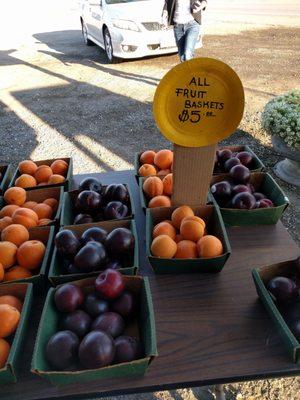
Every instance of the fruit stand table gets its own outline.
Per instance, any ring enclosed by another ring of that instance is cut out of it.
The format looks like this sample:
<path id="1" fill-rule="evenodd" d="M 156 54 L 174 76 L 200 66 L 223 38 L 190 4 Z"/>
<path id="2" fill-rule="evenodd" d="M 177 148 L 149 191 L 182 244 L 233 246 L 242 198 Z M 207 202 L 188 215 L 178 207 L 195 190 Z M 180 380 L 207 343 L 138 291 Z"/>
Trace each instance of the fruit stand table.
<path id="1" fill-rule="evenodd" d="M 30 330 L 27 335 L 18 383 L 1 386 L 0 399 L 20 400 L 93 398 L 103 396 L 180 388 L 275 377 L 300 375 L 300 365 L 292 363 L 265 310 L 258 299 L 251 275 L 251 268 L 295 258 L 300 255 L 300 250 L 288 234 L 281 222 L 274 226 L 229 227 L 228 233 L 232 248 L 232 254 L 223 271 L 218 274 L 154 275 L 145 256 L 145 218 L 140 205 L 138 189 L 133 171 L 122 171 L 97 175 L 103 183 L 121 182 L 130 185 L 134 197 L 140 252 L 140 274 L 149 275 L 153 299 L 157 333 L 158 355 L 144 377 L 101 380 L 84 384 L 75 384 L 58 387 L 51 386 L 49 382 L 30 373 L 30 364 L 35 336 L 42 307 L 43 299 L 39 298 L 34 301 Z M 74 181 L 79 182 L 84 176 L 76 176 Z"/>

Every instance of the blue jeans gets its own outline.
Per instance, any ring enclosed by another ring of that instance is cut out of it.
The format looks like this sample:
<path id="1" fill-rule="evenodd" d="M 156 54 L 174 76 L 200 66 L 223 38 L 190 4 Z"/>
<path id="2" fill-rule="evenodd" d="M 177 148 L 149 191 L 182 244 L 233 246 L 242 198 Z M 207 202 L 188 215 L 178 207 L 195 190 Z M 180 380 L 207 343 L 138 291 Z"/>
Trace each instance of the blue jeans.
<path id="1" fill-rule="evenodd" d="M 185 61 L 194 58 L 194 50 L 196 45 L 200 30 L 200 25 L 194 20 L 186 24 L 174 24 L 174 33 L 179 55 L 181 61 Z"/>

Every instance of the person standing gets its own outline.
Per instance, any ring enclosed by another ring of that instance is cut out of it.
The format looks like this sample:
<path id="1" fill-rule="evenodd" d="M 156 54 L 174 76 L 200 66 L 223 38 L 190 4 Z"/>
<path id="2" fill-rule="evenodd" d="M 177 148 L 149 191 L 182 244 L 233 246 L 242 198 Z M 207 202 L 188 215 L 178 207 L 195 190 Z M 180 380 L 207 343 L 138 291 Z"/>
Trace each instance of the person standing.
<path id="1" fill-rule="evenodd" d="M 202 12 L 207 7 L 207 0 L 165 0 L 162 17 L 164 26 L 174 25 L 174 33 L 180 59 L 182 62 L 193 58 L 196 44 L 200 32 Z"/>

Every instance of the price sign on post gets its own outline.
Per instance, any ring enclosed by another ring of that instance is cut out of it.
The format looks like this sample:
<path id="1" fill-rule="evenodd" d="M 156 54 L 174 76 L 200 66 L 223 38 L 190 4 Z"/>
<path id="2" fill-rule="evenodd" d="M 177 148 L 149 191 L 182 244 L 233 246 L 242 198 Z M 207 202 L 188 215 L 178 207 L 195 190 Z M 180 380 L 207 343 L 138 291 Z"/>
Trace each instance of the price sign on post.
<path id="1" fill-rule="evenodd" d="M 238 76 L 233 69 L 226 64 L 218 60 L 209 58 L 197 58 L 177 65 L 164 76 L 157 88 L 154 99 L 153 108 L 154 117 L 161 132 L 167 139 L 174 143 L 173 186 L 172 204 L 177 205 L 183 204 L 198 205 L 205 204 L 210 181 L 213 170 L 216 146 L 219 141 L 229 136 L 237 127 L 242 117 L 244 108 L 244 93 L 242 84 Z"/>

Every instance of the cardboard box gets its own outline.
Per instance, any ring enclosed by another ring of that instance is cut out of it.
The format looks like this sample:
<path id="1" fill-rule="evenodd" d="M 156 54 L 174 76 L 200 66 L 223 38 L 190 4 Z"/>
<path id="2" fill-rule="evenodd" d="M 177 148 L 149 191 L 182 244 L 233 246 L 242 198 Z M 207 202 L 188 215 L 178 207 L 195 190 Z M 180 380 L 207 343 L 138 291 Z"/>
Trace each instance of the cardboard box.
<path id="1" fill-rule="evenodd" d="M 72 185 L 73 171 L 73 163 L 72 158 L 58 158 L 67 162 L 69 166 L 67 174 L 64 182 L 57 184 L 47 185 L 43 185 L 42 188 L 57 187 L 64 187 L 64 190 L 70 190 Z M 34 161 L 38 166 L 42 165 L 46 165 L 50 166 L 56 159 L 50 159 L 46 160 Z M 15 182 L 16 180 L 20 175 L 18 168 L 17 168 L 14 173 L 13 177 L 10 183 L 9 187 L 15 186 Z M 25 190 L 34 190 L 41 189 L 41 186 L 37 186 L 35 187 L 25 188 Z"/>
<path id="2" fill-rule="evenodd" d="M 60 229 L 69 229 L 74 232 L 80 237 L 85 230 L 92 227 L 100 227 L 107 230 L 109 232 L 116 228 L 123 227 L 131 230 L 135 238 L 135 243 L 134 250 L 132 256 L 132 265 L 129 267 L 120 269 L 120 272 L 125 275 L 135 275 L 137 271 L 138 265 L 138 240 L 137 236 L 136 227 L 134 220 L 122 220 L 118 221 L 105 221 L 97 223 L 66 226 Z M 98 275 L 100 271 L 96 272 L 77 274 L 66 274 L 64 273 L 61 265 L 62 261 L 57 253 L 55 245 L 53 253 L 48 277 L 52 285 L 56 286 L 57 285 L 71 281 L 85 278 Z"/>
<path id="3" fill-rule="evenodd" d="M 274 207 L 248 210 L 244 210 L 220 207 L 221 213 L 226 226 L 238 226 L 261 225 L 269 225 L 276 224 L 289 204 L 289 200 L 274 179 L 268 173 L 256 172 L 251 174 L 250 182 L 258 192 L 262 191 L 274 204 Z M 225 180 L 229 177 L 229 173 L 212 177 L 211 184 Z M 218 204 L 213 195 L 211 196 L 217 206 Z"/>
<path id="4" fill-rule="evenodd" d="M 155 273 L 161 274 L 198 273 L 204 272 L 213 273 L 220 272 L 224 266 L 231 253 L 231 248 L 223 221 L 218 207 L 211 205 L 205 205 L 207 206 L 191 207 L 194 211 L 195 214 L 205 220 L 208 229 L 208 233 L 217 236 L 221 241 L 223 245 L 224 253 L 220 256 L 214 258 L 180 259 L 165 259 L 157 257 L 151 255 L 152 232 L 155 225 L 164 220 L 170 220 L 173 210 L 178 207 L 164 208 L 147 209 L 146 214 L 146 253 L 150 263 Z"/>
<path id="5" fill-rule="evenodd" d="M 69 225 L 73 225 L 75 216 L 74 209 L 74 205 L 79 193 L 80 193 L 79 190 L 74 190 L 64 193 L 63 202 L 61 216 L 61 226 Z M 135 211 L 134 206 L 133 199 L 129 185 L 123 184 L 127 189 L 129 194 L 129 202 L 128 206 L 129 210 L 128 209 L 129 214 L 123 219 L 133 219 Z M 108 186 L 106 185 L 102 187 L 106 188 Z"/>
<path id="6" fill-rule="evenodd" d="M 34 289 L 39 292 L 43 290 L 45 286 L 47 273 L 51 258 L 53 243 L 55 228 L 54 226 L 41 226 L 29 229 L 29 233 L 30 235 L 29 240 L 40 240 L 45 244 L 46 248 L 45 254 L 40 268 L 35 275 L 29 278 L 26 278 L 14 281 L 6 282 L 1 282 L 0 287 L 3 285 L 7 285 L 13 282 L 17 282 L 34 283 Z"/>
<path id="7" fill-rule="evenodd" d="M 229 149 L 233 152 L 237 152 L 246 151 L 250 153 L 253 157 L 253 159 L 249 167 L 250 171 L 253 172 L 259 172 L 265 169 L 264 165 L 260 159 L 251 148 L 247 145 L 239 145 L 235 146 L 230 146 L 218 147 L 218 149 L 216 150 Z M 223 174 L 224 172 L 225 171 L 220 171 L 217 169 L 214 170 L 214 175 Z"/>
<path id="8" fill-rule="evenodd" d="M 282 338 L 287 351 L 288 351 L 289 355 L 293 362 L 300 363 L 300 343 L 293 334 L 278 309 L 269 292 L 266 287 L 266 285 L 273 277 L 280 276 L 290 277 L 298 271 L 299 271 L 300 259 L 299 257 L 298 259 L 253 269 L 252 274 L 258 295 L 260 298 L 268 313 L 280 334 Z"/>
<path id="9" fill-rule="evenodd" d="M 20 320 L 16 332 L 10 337 L 5 339 L 10 343 L 11 347 L 7 361 L 5 366 L 0 369 L 0 384 L 14 383 L 17 382 L 17 378 L 19 366 L 19 359 L 21 358 L 23 350 L 23 345 L 27 330 L 29 319 L 32 300 L 32 284 L 28 283 L 11 283 L 0 286 L 0 296 L 7 295 L 13 295 L 19 298 L 23 303 Z"/>
<path id="10" fill-rule="evenodd" d="M 2 177 L 0 180 L 0 195 L 3 195 L 6 190 L 8 187 L 13 175 L 13 166 L 12 168 L 11 164 L 2 164 L 4 165 L 0 165 L 0 172 Z"/>
<path id="11" fill-rule="evenodd" d="M 149 365 L 157 355 L 156 336 L 154 314 L 150 288 L 148 278 L 137 277 L 125 277 L 126 287 L 140 296 L 140 307 L 137 322 L 132 324 L 126 328 L 125 334 L 127 333 L 140 338 L 144 349 L 144 357 L 135 361 L 123 363 L 97 369 L 88 369 L 90 370 L 79 369 L 76 371 L 52 371 L 45 357 L 45 346 L 50 338 L 58 329 L 58 321 L 61 315 L 56 309 L 53 298 L 56 289 L 51 288 L 48 293 L 42 314 L 39 326 L 33 355 L 31 371 L 49 380 L 52 384 L 57 385 L 72 383 L 79 383 L 106 378 L 111 378 L 126 377 L 145 374 Z M 93 290 L 95 278 L 89 278 L 84 280 L 75 281 L 71 283 L 81 286 L 86 293 Z"/>

